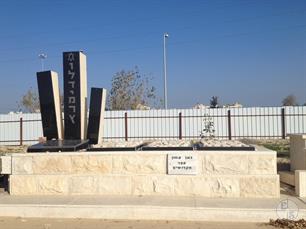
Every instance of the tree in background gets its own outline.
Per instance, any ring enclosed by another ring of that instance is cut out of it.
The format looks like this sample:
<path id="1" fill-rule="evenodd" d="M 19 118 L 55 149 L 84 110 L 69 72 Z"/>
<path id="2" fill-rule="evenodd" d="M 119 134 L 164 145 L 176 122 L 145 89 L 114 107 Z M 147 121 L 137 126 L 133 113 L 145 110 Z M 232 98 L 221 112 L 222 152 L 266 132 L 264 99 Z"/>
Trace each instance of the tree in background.
<path id="1" fill-rule="evenodd" d="M 32 88 L 30 88 L 22 97 L 19 103 L 18 104 L 18 110 L 24 110 L 28 112 L 33 113 L 39 112 L 40 108 L 39 101 L 39 97 L 37 91 Z"/>
<path id="2" fill-rule="evenodd" d="M 285 106 L 296 106 L 298 105 L 296 97 L 292 94 L 289 95 L 282 100 L 282 105 Z"/>
<path id="3" fill-rule="evenodd" d="M 219 106 L 218 97 L 216 96 L 212 96 L 212 97 L 210 101 L 210 107 L 213 108 L 218 108 Z"/>
<path id="4" fill-rule="evenodd" d="M 152 86 L 150 84 L 151 79 L 144 75 L 140 74 L 137 67 L 132 70 L 127 71 L 123 70 L 119 72 L 115 73 L 112 79 L 112 87 L 108 96 L 107 104 L 108 110 L 134 110 L 141 106 L 145 106 L 156 105 L 156 101 L 155 88 Z"/>

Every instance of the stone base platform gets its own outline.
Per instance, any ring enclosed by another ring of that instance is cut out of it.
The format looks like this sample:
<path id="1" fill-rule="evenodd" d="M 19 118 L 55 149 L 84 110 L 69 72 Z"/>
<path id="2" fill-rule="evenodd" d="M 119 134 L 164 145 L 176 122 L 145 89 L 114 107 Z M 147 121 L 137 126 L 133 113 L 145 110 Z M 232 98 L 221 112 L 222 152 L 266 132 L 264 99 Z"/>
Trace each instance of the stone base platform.
<path id="1" fill-rule="evenodd" d="M 287 216 L 287 211 L 279 208 L 281 201 L 289 199 L 294 204 L 292 208 L 286 210 L 295 213 L 296 219 L 306 218 L 306 202 L 295 197 L 283 195 L 279 198 L 267 199 L 245 199 L 229 198 L 225 199 L 215 198 L 190 197 L 126 196 L 25 196 L 20 196 L 0 195 L 0 217 L 45 218 L 67 218 L 74 219 L 78 218 L 89 219 L 129 220 L 166 220 L 189 221 L 246 222 L 269 222 L 270 219 L 282 218 Z"/>
<path id="2" fill-rule="evenodd" d="M 276 152 L 263 149 L 259 149 L 255 151 L 195 151 L 163 152 L 157 151 L 135 152 L 90 152 L 17 154 L 11 155 L 10 164 L 5 164 L 6 171 L 11 164 L 11 172 L 9 176 L 9 189 L 11 195 L 103 195 L 134 196 L 186 196 L 240 198 L 279 198 L 279 177 L 276 172 Z M 169 175 L 167 171 L 167 156 L 172 153 L 188 153 L 196 156 L 196 175 Z"/>

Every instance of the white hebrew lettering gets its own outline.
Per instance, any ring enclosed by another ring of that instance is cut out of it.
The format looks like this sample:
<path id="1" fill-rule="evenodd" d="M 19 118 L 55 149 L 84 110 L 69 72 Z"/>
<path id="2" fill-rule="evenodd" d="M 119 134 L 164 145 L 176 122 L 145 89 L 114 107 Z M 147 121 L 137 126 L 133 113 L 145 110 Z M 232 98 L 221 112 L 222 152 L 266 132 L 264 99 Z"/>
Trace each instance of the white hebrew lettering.
<path id="1" fill-rule="evenodd" d="M 68 75 L 69 75 L 71 80 L 74 79 L 75 75 L 75 72 L 74 72 L 70 70 L 68 70 Z"/>
<path id="2" fill-rule="evenodd" d="M 69 115 L 69 117 L 72 123 L 75 124 L 75 115 Z"/>
<path id="3" fill-rule="evenodd" d="M 72 109 L 73 113 L 77 112 L 76 111 L 76 106 L 72 105 L 68 106 L 69 109 Z"/>
<path id="4" fill-rule="evenodd" d="M 74 61 L 74 53 L 69 53 L 68 56 L 68 61 Z"/>
<path id="5" fill-rule="evenodd" d="M 71 70 L 75 69 L 74 68 L 74 64 L 75 63 L 71 62 L 69 64 Z"/>
<path id="6" fill-rule="evenodd" d="M 71 88 L 74 88 L 75 86 L 75 81 L 68 81 L 68 84 L 72 85 L 71 86 Z"/>
<path id="7" fill-rule="evenodd" d="M 75 104 L 75 97 L 68 97 L 68 103 L 71 104 Z"/>

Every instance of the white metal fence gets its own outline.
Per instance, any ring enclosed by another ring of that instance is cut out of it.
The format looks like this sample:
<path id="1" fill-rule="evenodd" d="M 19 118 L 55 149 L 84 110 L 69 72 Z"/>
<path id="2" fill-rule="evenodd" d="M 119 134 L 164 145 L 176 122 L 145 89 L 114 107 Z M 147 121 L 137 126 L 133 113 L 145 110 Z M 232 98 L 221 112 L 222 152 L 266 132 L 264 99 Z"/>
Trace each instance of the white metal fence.
<path id="1" fill-rule="evenodd" d="M 201 131 L 204 127 L 205 123 L 205 114 L 214 122 L 215 136 L 221 138 L 282 138 L 289 134 L 296 133 L 306 133 L 306 106 L 298 106 L 296 107 L 260 107 L 240 108 L 196 109 L 170 109 L 166 110 L 132 111 L 105 111 L 104 140 L 126 140 L 159 139 L 176 139 L 180 138 L 185 139 L 199 138 Z M 7 145 L 31 144 L 35 143 L 42 134 L 41 114 L 5 114 L 0 116 L 0 145 Z"/>

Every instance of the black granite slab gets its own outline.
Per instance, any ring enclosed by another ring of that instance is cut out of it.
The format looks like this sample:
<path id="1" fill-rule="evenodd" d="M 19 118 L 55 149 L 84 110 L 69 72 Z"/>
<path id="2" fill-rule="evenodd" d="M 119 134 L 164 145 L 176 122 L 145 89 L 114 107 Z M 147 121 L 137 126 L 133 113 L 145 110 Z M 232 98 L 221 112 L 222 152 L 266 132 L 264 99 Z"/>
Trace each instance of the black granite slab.
<path id="1" fill-rule="evenodd" d="M 43 72 L 37 72 L 37 80 L 39 97 L 41 116 L 42 120 L 43 134 L 47 139 L 48 140 L 54 139 L 58 139 L 58 132 L 56 120 L 55 101 L 53 90 L 52 82 L 51 71 L 45 71 Z"/>
<path id="2" fill-rule="evenodd" d="M 89 140 L 50 140 L 43 143 L 39 143 L 28 147 L 27 152 L 72 152 L 84 149 L 87 149 L 89 144 Z"/>
<path id="3" fill-rule="evenodd" d="M 64 134 L 64 139 L 81 139 L 81 88 L 80 81 L 81 83 L 80 76 L 81 69 L 80 62 L 80 52 L 63 52 L 63 69 L 64 91 L 64 115 L 65 113 L 64 122 L 65 129 Z"/>
<path id="4" fill-rule="evenodd" d="M 197 151 L 198 150 L 213 151 L 255 151 L 255 147 L 251 146 L 246 146 L 238 147 L 240 146 L 234 147 L 220 147 L 204 146 L 196 146 Z"/>
<path id="5" fill-rule="evenodd" d="M 186 147 L 155 147 L 145 146 L 140 150 L 147 151 L 173 151 L 171 150 L 176 151 L 190 150 L 194 150 L 194 147 L 190 146 Z"/>
<path id="6" fill-rule="evenodd" d="M 87 151 L 92 151 L 96 152 L 101 151 L 138 151 L 142 150 L 142 147 L 148 144 L 145 143 L 143 144 L 141 144 L 134 147 L 96 147 L 88 148 Z"/>
<path id="7" fill-rule="evenodd" d="M 87 151 L 95 152 L 104 151 L 136 151 L 140 150 L 136 147 L 100 147 L 96 148 L 97 147 L 93 148 L 88 148 Z"/>
<path id="8" fill-rule="evenodd" d="M 104 112 L 100 109 L 102 108 L 103 90 L 102 88 L 91 88 L 90 102 L 89 113 L 89 118 L 87 132 L 87 139 L 89 139 L 89 143 L 92 144 L 97 144 L 99 139 L 100 122 L 101 118 L 101 112 Z"/>

